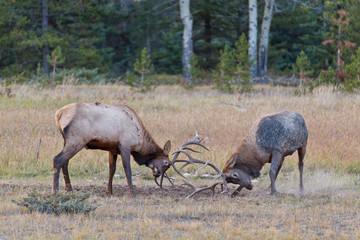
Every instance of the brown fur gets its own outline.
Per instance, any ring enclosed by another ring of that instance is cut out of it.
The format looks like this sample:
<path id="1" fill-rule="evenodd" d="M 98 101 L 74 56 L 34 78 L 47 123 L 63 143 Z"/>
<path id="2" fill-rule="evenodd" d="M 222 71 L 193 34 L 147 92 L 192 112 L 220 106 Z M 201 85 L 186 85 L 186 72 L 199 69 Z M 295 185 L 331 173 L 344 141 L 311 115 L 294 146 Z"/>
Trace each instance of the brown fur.
<path id="1" fill-rule="evenodd" d="M 300 189 L 303 189 L 302 177 L 303 165 L 303 159 L 306 153 L 307 135 L 307 130 L 303 119 L 300 114 L 288 111 L 284 111 L 278 113 L 267 115 L 257 120 L 254 124 L 246 137 L 242 141 L 235 153 L 230 156 L 222 170 L 225 175 L 228 182 L 241 185 L 234 194 L 240 191 L 244 187 L 252 190 L 251 178 L 259 177 L 261 168 L 267 163 L 271 163 L 270 173 L 271 185 L 271 193 L 276 192 L 275 183 L 276 178 L 283 163 L 285 157 L 292 154 L 297 150 L 299 157 L 300 185 Z"/>
<path id="2" fill-rule="evenodd" d="M 127 106 L 123 105 L 110 105 L 98 103 L 93 104 L 87 103 L 72 103 L 58 110 L 55 115 L 55 119 L 60 131 L 64 138 L 64 148 L 54 159 L 54 177 L 53 194 L 58 190 L 59 169 L 62 168 L 65 180 L 66 189 L 71 191 L 71 185 L 67 170 L 69 160 L 78 152 L 83 148 L 104 150 L 110 152 L 109 157 L 109 164 L 110 168 L 109 175 L 109 181 L 107 193 L 112 194 L 112 180 L 116 167 L 117 154 L 121 154 L 123 164 L 129 187 L 129 194 L 134 197 L 134 193 L 131 179 L 130 158 L 130 154 L 134 156 L 134 160 L 140 165 L 144 164 L 151 168 L 155 177 L 167 169 L 169 165 L 168 155 L 170 150 L 170 140 L 165 145 L 164 150 L 158 146 L 151 136 L 134 110 Z"/>

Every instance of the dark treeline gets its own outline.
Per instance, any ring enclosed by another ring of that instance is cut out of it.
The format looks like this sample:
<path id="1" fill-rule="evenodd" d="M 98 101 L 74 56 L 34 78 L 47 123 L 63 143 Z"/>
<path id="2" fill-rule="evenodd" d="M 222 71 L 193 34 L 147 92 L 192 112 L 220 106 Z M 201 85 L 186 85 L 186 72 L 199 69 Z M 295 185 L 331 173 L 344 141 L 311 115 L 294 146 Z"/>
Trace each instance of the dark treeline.
<path id="1" fill-rule="evenodd" d="M 0 74 L 2 78 L 19 74 L 32 75 L 40 70 L 49 75 L 53 63 L 48 58 L 55 49 L 60 46 L 63 60 L 58 62 L 58 68 L 69 69 L 95 69 L 99 72 L 115 76 L 122 76 L 133 67 L 134 62 L 144 47 L 148 49 L 156 74 L 182 74 L 182 36 L 183 26 L 180 17 L 178 0 L 143 0 L 139 1 L 125 0 L 61 0 L 16 0 L 10 1 L 0 0 Z M 341 61 L 348 62 L 360 43 L 360 23 L 359 19 L 360 13 L 359 3 L 355 0 L 333 1 L 317 1 L 276 0 L 270 29 L 267 67 L 268 73 L 281 74 L 290 73 L 301 51 L 305 52 L 313 69 L 312 75 L 320 74 L 321 69 L 336 68 L 336 44 L 323 44 L 327 40 L 338 38 L 338 28 L 334 19 L 338 18 L 338 9 L 345 9 L 348 23 L 342 27 L 341 38 L 356 45 L 356 47 L 343 48 Z M 226 44 L 232 48 L 243 32 L 248 36 L 249 28 L 248 0 L 198 0 L 191 2 L 190 8 L 193 18 L 193 51 L 198 57 L 199 68 L 211 72 L 219 62 L 219 54 Z M 264 1 L 258 1 L 258 23 L 259 35 L 265 5 Z"/>

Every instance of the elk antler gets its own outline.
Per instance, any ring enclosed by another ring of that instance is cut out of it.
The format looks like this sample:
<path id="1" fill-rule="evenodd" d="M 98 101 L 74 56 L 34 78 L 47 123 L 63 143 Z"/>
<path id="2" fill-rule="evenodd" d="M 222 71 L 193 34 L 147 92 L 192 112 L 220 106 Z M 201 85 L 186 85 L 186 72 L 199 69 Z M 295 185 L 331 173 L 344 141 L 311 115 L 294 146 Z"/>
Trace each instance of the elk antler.
<path id="1" fill-rule="evenodd" d="M 196 186 L 185 181 L 184 180 L 184 184 L 182 185 L 187 185 L 195 189 L 196 190 L 185 198 L 186 199 L 188 199 L 197 193 L 210 189 L 212 190 L 212 196 L 216 195 L 215 194 L 215 187 L 220 184 L 221 184 L 221 188 L 223 193 L 223 182 L 217 182 L 212 185 L 208 187 L 204 187 L 202 188 L 196 187 Z"/>
<path id="2" fill-rule="evenodd" d="M 227 194 L 229 191 L 225 176 L 215 165 L 209 162 L 193 158 L 189 152 L 189 151 L 199 153 L 199 151 L 197 151 L 187 146 L 191 145 L 195 145 L 200 146 L 208 151 L 210 150 L 200 142 L 202 142 L 204 138 L 200 139 L 197 133 L 196 134 L 195 138 L 191 141 L 184 143 L 180 149 L 173 153 L 174 157 L 172 161 L 171 160 L 171 164 L 175 171 L 181 176 L 185 178 L 179 171 L 180 170 L 190 164 L 202 164 L 204 165 L 197 170 L 197 171 L 208 166 L 212 167 L 218 174 L 220 178 L 220 176 L 224 179 L 222 180 L 224 181 L 215 183 L 212 185 L 213 186 L 200 188 L 195 186 L 194 185 L 184 181 L 184 185 L 186 185 L 190 186 L 196 190 L 185 198 L 187 199 L 191 197 L 197 193 L 201 192 L 205 190 L 211 189 L 214 195 L 215 191 L 215 187 L 220 184 L 221 184 L 222 187 L 222 193 L 226 192 Z M 178 157 L 181 153 L 187 156 L 188 160 L 177 159 L 179 158 Z M 177 167 L 176 169 L 175 163 L 180 163 L 178 162 L 184 163 L 178 171 Z M 224 190 L 223 187 L 224 187 L 226 188 Z"/>
<path id="3" fill-rule="evenodd" d="M 157 178 L 155 178 L 155 181 L 158 186 L 162 189 L 163 176 L 164 178 L 164 175 L 166 179 L 167 178 L 169 182 L 170 182 L 172 186 L 176 186 L 174 184 L 168 175 L 167 176 L 166 170 L 162 172 L 160 180 L 160 185 L 157 181 Z"/>
<path id="4" fill-rule="evenodd" d="M 193 140 L 187 142 L 182 145 L 181 148 L 176 152 L 172 154 L 175 155 L 172 161 L 170 162 L 176 172 L 181 176 L 185 178 L 178 170 L 175 166 L 174 163 L 177 162 L 186 162 L 186 160 L 177 160 L 177 158 L 181 152 L 186 152 L 185 154 L 189 154 L 186 151 L 192 151 L 190 152 L 200 153 L 200 152 L 189 147 L 187 146 L 192 145 L 197 145 L 202 147 L 209 151 L 209 149 L 200 142 L 205 138 L 201 139 L 200 139 L 196 131 L 196 135 Z M 162 173 L 160 179 L 160 183 L 157 182 L 157 178 L 155 178 L 155 181 L 158 186 L 162 189 L 162 186 L 164 175 L 174 187 L 175 186 L 171 180 L 166 173 L 167 169 L 168 170 L 170 166 L 170 164 L 166 169 L 162 170 Z M 180 168 L 183 168 L 190 163 L 186 163 Z"/>

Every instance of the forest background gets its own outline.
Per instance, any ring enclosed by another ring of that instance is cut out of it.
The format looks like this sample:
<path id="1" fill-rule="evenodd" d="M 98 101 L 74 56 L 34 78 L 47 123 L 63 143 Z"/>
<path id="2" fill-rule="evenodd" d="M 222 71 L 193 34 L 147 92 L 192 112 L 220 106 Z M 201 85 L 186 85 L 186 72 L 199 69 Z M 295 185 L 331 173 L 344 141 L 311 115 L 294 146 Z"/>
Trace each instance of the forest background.
<path id="1" fill-rule="evenodd" d="M 94 83 L 126 81 L 126 73 L 134 72 L 135 60 L 141 58 L 141 52 L 145 47 L 151 63 L 151 73 L 157 75 L 155 83 L 179 83 L 184 80 L 184 69 L 182 61 L 182 38 L 184 25 L 180 16 L 180 2 L 175 0 L 144 0 L 140 1 L 124 0 L 112 1 L 78 0 L 14 0 L 12 1 L 0 1 L 0 82 L 29 82 L 48 81 L 53 74 L 54 81 L 63 81 L 65 76 L 73 76 L 79 81 Z M 259 71 L 256 62 L 260 65 L 263 51 L 260 40 L 255 43 L 255 56 L 248 52 L 253 59 L 252 81 L 267 82 L 277 78 L 287 79 L 287 84 L 294 84 L 296 79 L 303 79 L 305 83 L 314 82 L 317 78 L 326 83 L 351 83 L 351 91 L 358 88 L 360 53 L 360 3 L 356 0 L 329 1 L 269 0 L 264 1 L 244 0 L 231 1 L 219 0 L 199 0 L 190 2 L 189 8 L 193 22 L 191 51 L 196 58 L 194 69 L 198 70 L 192 80 L 191 84 L 211 84 L 217 81 L 221 60 L 227 46 L 230 50 L 236 48 L 236 43 L 243 33 L 249 40 L 251 29 L 251 4 L 256 3 L 256 38 L 262 39 L 264 22 L 269 21 L 270 27 L 264 65 Z M 296 62 L 302 50 L 307 64 Z"/>

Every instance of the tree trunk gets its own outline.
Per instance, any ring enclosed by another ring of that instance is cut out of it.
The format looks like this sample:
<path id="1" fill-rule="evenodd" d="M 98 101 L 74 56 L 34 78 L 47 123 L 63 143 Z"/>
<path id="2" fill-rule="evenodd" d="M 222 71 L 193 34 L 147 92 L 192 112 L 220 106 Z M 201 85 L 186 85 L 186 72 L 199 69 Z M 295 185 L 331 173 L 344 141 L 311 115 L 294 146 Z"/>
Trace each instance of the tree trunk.
<path id="1" fill-rule="evenodd" d="M 336 79 L 338 83 L 339 84 L 340 84 L 340 80 L 341 82 L 339 75 L 340 77 L 341 71 L 341 47 L 340 49 L 341 43 L 341 23 L 339 23 L 338 31 L 338 35 L 337 48 L 338 46 L 337 53 L 337 70 Z"/>
<path id="2" fill-rule="evenodd" d="M 262 78 L 263 77 L 267 74 L 267 57 L 268 53 L 269 35 L 271 22 L 273 14 L 274 4 L 274 0 L 265 0 L 265 4 L 264 13 L 261 29 L 260 41 L 259 48 L 259 54 L 258 67 L 259 71 L 258 72 L 258 76 Z"/>
<path id="3" fill-rule="evenodd" d="M 243 19 L 244 15 L 243 17 L 245 11 L 244 6 L 243 0 L 239 0 L 238 15 L 238 24 L 237 33 L 237 37 L 240 38 L 240 37 L 244 31 L 243 28 Z"/>
<path id="4" fill-rule="evenodd" d="M 180 0 L 180 13 L 181 19 L 184 25 L 183 37 L 182 48 L 182 52 L 183 74 L 183 78 L 186 84 L 191 84 L 191 80 L 190 69 L 191 69 L 190 60 L 193 52 L 192 31 L 193 24 L 193 20 L 192 16 L 190 12 L 190 0 Z"/>
<path id="5" fill-rule="evenodd" d="M 42 34 L 44 35 L 46 32 L 48 28 L 48 7 L 47 0 L 42 0 Z M 42 48 L 42 49 L 43 64 L 44 70 L 47 75 L 51 75 L 50 74 L 49 64 L 47 60 L 47 56 L 49 53 L 49 45 L 47 41 L 45 42 Z"/>
<path id="6" fill-rule="evenodd" d="M 252 73 L 252 77 L 256 77 L 257 75 L 257 61 L 256 63 L 257 57 L 257 0 L 249 0 L 249 50 L 250 60 L 254 61 L 252 66 L 251 67 Z"/>
<path id="7" fill-rule="evenodd" d="M 205 40 L 207 44 L 206 48 L 205 53 L 209 55 L 211 54 L 211 46 L 210 48 L 211 40 L 211 21 L 210 16 L 207 16 L 205 20 L 205 25 L 204 23 L 205 29 Z"/>

